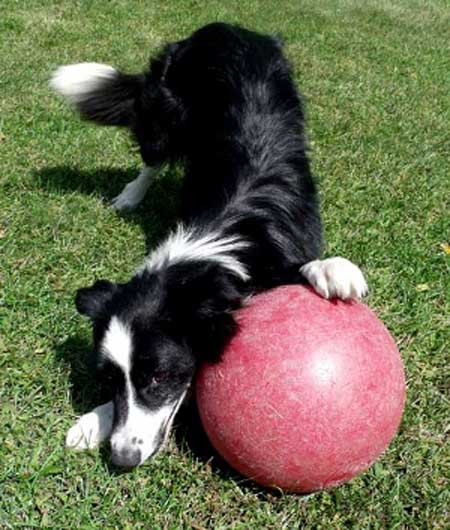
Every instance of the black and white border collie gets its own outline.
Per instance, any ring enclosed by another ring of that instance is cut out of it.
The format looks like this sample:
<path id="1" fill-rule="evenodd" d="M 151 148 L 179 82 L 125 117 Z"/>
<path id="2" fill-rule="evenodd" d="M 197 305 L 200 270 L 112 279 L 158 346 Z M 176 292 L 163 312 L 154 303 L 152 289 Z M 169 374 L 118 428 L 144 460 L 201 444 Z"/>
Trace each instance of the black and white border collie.
<path id="1" fill-rule="evenodd" d="M 215 23 L 202 28 L 184 40 L 167 45 L 144 74 L 128 75 L 104 64 L 86 63 L 64 66 L 56 70 L 49 85 L 74 105 L 83 118 L 104 125 L 127 126 L 138 143 L 145 166 L 137 178 L 128 184 L 112 204 L 118 211 L 134 207 L 140 202 L 163 164 L 181 161 L 185 167 L 181 220 L 173 232 L 151 253 L 128 283 L 118 284 L 102 279 L 76 293 L 77 310 L 91 319 L 99 372 L 113 392 L 113 400 L 82 416 L 67 434 L 66 446 L 82 449 L 91 448 L 110 437 L 113 464 L 132 468 L 156 454 L 166 442 L 175 415 L 192 382 L 199 363 L 218 360 L 224 347 L 238 329 L 234 314 L 251 294 L 285 283 L 309 282 L 324 297 L 354 298 L 363 296 L 368 288 L 359 268 L 344 258 L 319 259 L 323 242 L 316 189 L 310 170 L 302 104 L 279 40 L 227 24 Z"/>

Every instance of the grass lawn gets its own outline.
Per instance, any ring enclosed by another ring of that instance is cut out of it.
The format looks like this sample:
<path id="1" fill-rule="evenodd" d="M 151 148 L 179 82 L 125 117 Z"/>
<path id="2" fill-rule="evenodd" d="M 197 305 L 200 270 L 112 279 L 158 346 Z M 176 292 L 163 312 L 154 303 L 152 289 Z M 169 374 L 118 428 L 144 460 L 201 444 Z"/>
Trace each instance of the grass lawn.
<path id="1" fill-rule="evenodd" d="M 0 528 L 213 529 L 446 529 L 450 527 L 450 409 L 449 386 L 450 302 L 450 173 L 450 5 L 447 0 L 370 0 L 362 3 L 355 0 L 211 0 L 135 1 L 2 0 L 0 18 Z M 168 172 L 136 212 L 121 218 L 101 199 L 113 197 L 137 173 L 141 160 L 123 131 L 84 124 L 47 89 L 48 75 L 57 65 L 81 61 L 106 62 L 128 70 L 141 70 L 151 52 L 167 40 L 178 39 L 213 19 L 237 22 L 258 30 L 282 34 L 300 86 L 307 99 L 314 171 L 320 183 L 328 255 L 344 255 L 362 266 L 372 290 L 368 301 L 395 335 L 406 366 L 408 385 L 407 407 L 399 433 L 382 459 L 363 475 L 338 489 L 305 497 L 267 492 L 244 481 L 196 447 L 181 427 L 164 455 L 129 473 L 119 474 L 109 464 L 107 448 L 83 454 L 63 450 L 64 434 L 77 416 L 101 401 L 85 363 L 90 346 L 90 326 L 74 311 L 73 292 L 98 277 L 126 280 L 152 244 L 169 228 L 176 211 L 180 175 Z"/>

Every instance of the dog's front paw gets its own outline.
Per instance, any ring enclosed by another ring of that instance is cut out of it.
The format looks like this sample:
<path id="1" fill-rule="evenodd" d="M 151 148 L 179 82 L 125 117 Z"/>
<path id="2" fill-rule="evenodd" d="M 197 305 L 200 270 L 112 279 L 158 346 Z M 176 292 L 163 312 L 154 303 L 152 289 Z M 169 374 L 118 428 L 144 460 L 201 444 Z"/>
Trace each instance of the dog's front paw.
<path id="1" fill-rule="evenodd" d="M 96 447 L 110 436 L 112 430 L 113 414 L 113 405 L 111 401 L 96 408 L 92 411 L 80 417 L 78 421 L 68 430 L 65 442 L 66 447 L 78 450 L 92 449 Z"/>
<path id="2" fill-rule="evenodd" d="M 341 257 L 335 257 L 322 260 L 315 260 L 308 263 L 301 268 L 300 272 L 321 296 L 328 298 L 338 297 L 344 300 L 351 299 L 361 298 L 367 294 L 368 288 L 366 281 L 360 269 L 350 261 Z"/>

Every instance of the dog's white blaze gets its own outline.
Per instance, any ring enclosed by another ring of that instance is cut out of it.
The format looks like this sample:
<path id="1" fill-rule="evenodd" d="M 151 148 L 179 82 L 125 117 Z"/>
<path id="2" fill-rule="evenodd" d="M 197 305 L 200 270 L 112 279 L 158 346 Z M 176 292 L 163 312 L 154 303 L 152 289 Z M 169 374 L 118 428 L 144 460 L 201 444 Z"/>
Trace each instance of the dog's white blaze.
<path id="1" fill-rule="evenodd" d="M 49 83 L 50 88 L 67 98 L 70 102 L 75 103 L 81 101 L 92 92 L 101 87 L 104 81 L 113 77 L 117 74 L 117 70 L 108 65 L 97 63 L 79 63 L 59 67 L 53 74 Z"/>
<path id="2" fill-rule="evenodd" d="M 249 243 L 238 236 L 222 237 L 217 233 L 211 233 L 201 236 L 197 236 L 191 231 L 187 230 L 180 224 L 177 228 L 146 260 L 141 270 L 145 269 L 150 270 L 158 270 L 169 264 L 185 260 L 210 260 L 215 261 L 241 278 L 245 281 L 249 279 L 249 277 L 246 267 L 231 253 L 249 247 Z"/>
<path id="3" fill-rule="evenodd" d="M 132 339 L 129 328 L 119 320 L 117 316 L 112 316 L 109 326 L 102 341 L 101 350 L 104 355 L 122 369 L 125 374 L 129 374 L 132 349 Z"/>

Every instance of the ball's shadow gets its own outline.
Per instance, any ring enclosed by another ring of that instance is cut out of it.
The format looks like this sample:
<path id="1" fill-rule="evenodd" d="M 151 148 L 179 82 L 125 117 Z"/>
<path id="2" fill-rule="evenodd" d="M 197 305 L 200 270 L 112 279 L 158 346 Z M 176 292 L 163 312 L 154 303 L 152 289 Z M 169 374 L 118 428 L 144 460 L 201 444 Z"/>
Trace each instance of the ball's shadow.
<path id="1" fill-rule="evenodd" d="M 279 490 L 267 488 L 257 484 L 250 479 L 242 475 L 234 469 L 224 460 L 211 443 L 203 427 L 200 417 L 195 399 L 193 398 L 183 405 L 177 415 L 174 436 L 177 446 L 181 448 L 187 447 L 191 453 L 200 461 L 211 468 L 212 472 L 217 475 L 226 480 L 231 480 L 238 484 L 241 489 L 257 495 L 260 500 L 266 500 L 270 501 L 276 498 L 285 496 L 287 494 Z"/>

